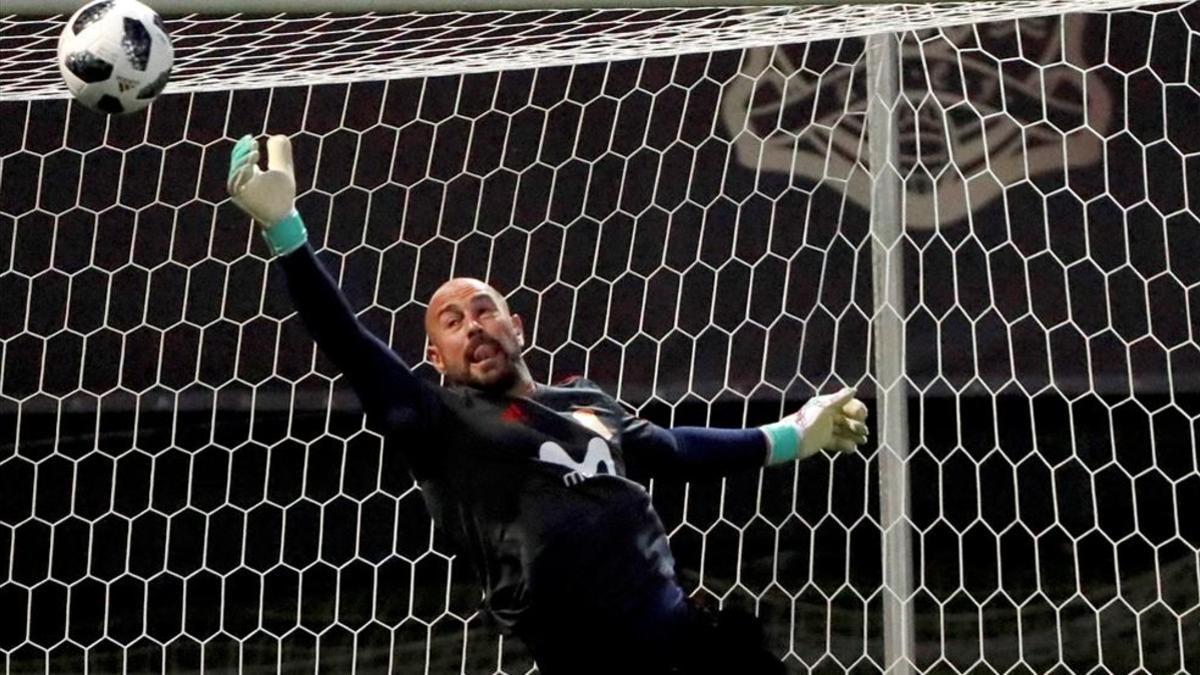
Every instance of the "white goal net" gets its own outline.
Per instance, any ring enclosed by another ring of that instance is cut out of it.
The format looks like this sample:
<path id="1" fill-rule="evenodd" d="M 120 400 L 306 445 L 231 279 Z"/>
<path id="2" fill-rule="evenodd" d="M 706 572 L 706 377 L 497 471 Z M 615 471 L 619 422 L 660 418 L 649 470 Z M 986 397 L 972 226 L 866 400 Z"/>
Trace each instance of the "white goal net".
<path id="1" fill-rule="evenodd" d="M 364 322 L 410 363 L 422 364 L 424 300 L 450 275 L 480 276 L 505 291 L 533 337 L 527 358 L 539 382 L 586 374 L 644 417 L 663 425 L 747 426 L 776 420 L 815 392 L 850 383 L 869 403 L 883 390 L 902 393 L 908 405 L 905 457 L 910 503 L 899 527 L 912 541 L 908 671 L 885 654 L 885 525 L 878 485 L 889 446 L 713 481 L 653 485 L 686 591 L 763 617 L 771 649 L 796 673 L 1200 672 L 1200 132 L 1200 4 L 1027 3 L 860 6 L 167 18 L 179 59 L 174 83 L 146 114 L 106 119 L 66 101 L 55 79 L 54 42 L 62 18 L 0 16 L 0 562 L 0 658 L 6 672 L 275 672 L 526 673 L 535 666 L 522 648 L 487 625 L 469 569 L 433 529 L 412 481 L 379 437 L 367 431 L 350 389 L 306 334 L 261 240 L 223 192 L 232 141 L 245 133 L 291 135 L 309 236 Z M 899 188 L 902 351 L 900 382 L 878 382 L 872 197 L 885 179 Z M 865 34 L 897 29 L 899 93 L 883 102 L 896 137 L 882 169 L 871 167 Z"/>

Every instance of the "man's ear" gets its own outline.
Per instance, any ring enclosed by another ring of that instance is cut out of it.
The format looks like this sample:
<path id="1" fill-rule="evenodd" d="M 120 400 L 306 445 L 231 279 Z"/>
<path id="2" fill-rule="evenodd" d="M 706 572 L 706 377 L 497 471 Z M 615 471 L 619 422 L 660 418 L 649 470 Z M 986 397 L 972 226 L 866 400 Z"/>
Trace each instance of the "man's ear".
<path id="1" fill-rule="evenodd" d="M 514 313 L 511 316 L 514 329 L 519 347 L 524 348 L 525 344 L 523 322 L 520 316 Z"/>
<path id="2" fill-rule="evenodd" d="M 427 348 L 426 358 L 440 374 L 445 374 L 445 364 L 436 345 L 430 343 Z"/>

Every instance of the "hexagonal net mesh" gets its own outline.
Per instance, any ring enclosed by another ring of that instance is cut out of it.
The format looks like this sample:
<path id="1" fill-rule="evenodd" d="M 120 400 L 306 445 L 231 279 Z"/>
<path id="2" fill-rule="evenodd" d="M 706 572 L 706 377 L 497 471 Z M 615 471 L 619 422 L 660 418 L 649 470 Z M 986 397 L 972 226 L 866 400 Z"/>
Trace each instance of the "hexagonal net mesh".
<path id="1" fill-rule="evenodd" d="M 902 388 L 908 400 L 910 511 L 900 526 L 911 535 L 913 671 L 967 673 L 1200 671 L 1200 478 L 1196 453 L 1200 416 L 1200 134 L 1200 3 L 934 28 L 899 35 L 899 94 L 888 102 L 898 146 L 887 167 L 902 187 L 904 373 L 902 383 L 876 381 L 870 192 L 864 40 L 854 37 L 597 63 L 322 85 L 169 93 L 140 116 L 104 119 L 63 100 L 15 98 L 8 78 L 0 111 L 0 482 L 0 657 L 10 672 L 528 672 L 535 666 L 519 643 L 502 638 L 485 622 L 469 567 L 435 532 L 410 477 L 364 421 L 347 383 L 315 347 L 292 309 L 280 271 L 223 188 L 231 141 L 244 133 L 291 135 L 310 238 L 363 322 L 426 377 L 423 302 L 450 275 L 480 276 L 504 290 L 533 337 L 527 358 L 538 382 L 584 373 L 644 417 L 663 425 L 747 426 L 776 420 L 815 392 L 850 383 L 870 402 L 879 385 Z M 884 567 L 878 475 L 886 447 L 713 481 L 652 485 L 687 591 L 758 612 L 791 672 L 883 672 Z"/>
<path id="2" fill-rule="evenodd" d="M 993 0 L 989 2 L 941 2 L 921 4 L 879 4 L 872 0 L 864 4 L 856 2 L 754 7 L 700 7 L 624 9 L 553 8 L 511 11 L 376 11 L 364 13 L 285 14 L 248 16 L 189 15 L 167 21 L 177 55 L 170 91 L 211 91 L 404 78 L 578 64 L 862 36 L 882 31 L 916 30 L 1079 11 L 1134 7 L 1148 0 Z M 0 96 L 33 99 L 65 96 L 54 61 L 56 42 L 66 16 L 34 18 L 0 15 L 0 38 L 5 44 L 0 67 L 5 87 Z M 47 0 L 45 6 L 62 5 L 62 0 Z"/>

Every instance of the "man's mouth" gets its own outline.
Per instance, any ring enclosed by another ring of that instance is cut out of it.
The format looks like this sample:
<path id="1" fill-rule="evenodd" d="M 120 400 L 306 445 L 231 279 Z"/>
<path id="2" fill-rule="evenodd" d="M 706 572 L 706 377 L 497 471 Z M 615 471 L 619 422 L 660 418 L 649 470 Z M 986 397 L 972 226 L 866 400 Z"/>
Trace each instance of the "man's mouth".
<path id="1" fill-rule="evenodd" d="M 482 363 L 499 355 L 500 351 L 499 346 L 492 342 L 483 342 L 475 347 L 470 353 L 470 360 L 472 364 Z"/>

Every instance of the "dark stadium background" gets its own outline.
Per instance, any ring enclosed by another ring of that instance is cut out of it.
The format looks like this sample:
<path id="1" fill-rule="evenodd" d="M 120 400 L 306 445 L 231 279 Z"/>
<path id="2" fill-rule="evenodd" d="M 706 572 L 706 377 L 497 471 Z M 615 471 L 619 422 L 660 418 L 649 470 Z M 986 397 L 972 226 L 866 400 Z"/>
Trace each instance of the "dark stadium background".
<path id="1" fill-rule="evenodd" d="M 359 671 L 423 672 L 429 646 L 432 672 L 493 672 L 498 638 L 475 611 L 478 599 L 467 564 L 449 559 L 396 455 L 365 431 L 353 397 L 294 317 L 279 271 L 223 189 L 232 138 L 266 132 L 292 135 L 309 235 L 367 325 L 413 364 L 423 355 L 422 302 L 449 275 L 480 275 L 507 292 L 535 340 L 527 359 L 539 382 L 585 373 L 655 423 L 742 426 L 772 421 L 816 391 L 853 383 L 871 403 L 869 216 L 835 188 L 741 168 L 717 113 L 722 84 L 737 74 L 741 51 L 632 62 L 403 81 L 164 96 L 145 114 L 103 122 L 63 101 L 0 102 L 0 450 L 0 545 L 12 565 L 0 568 L 0 644 L 11 672 L 99 670 L 224 669 L 345 672 L 357 654 Z M 1117 96 L 1103 165 L 1037 174 L 960 222 L 911 233 L 905 249 L 910 407 L 918 659 L 921 668 L 1019 672 L 1106 667 L 1162 672 L 1200 668 L 1197 575 L 1200 499 L 1195 440 L 1200 409 L 1200 265 L 1197 18 L 1195 5 L 1158 26 L 1150 68 L 1139 62 L 1150 14 L 1097 19 L 1088 56 L 1113 65 L 1096 72 Z M 877 672 L 883 659 L 878 464 L 873 444 L 862 454 L 716 481 L 653 486 L 686 585 L 764 615 L 773 649 L 794 652 L 820 672 Z M 1191 79 L 1159 98 L 1146 73 L 1169 80 L 1187 62 L 1187 22 L 1191 22 Z M 805 58 L 857 60 L 862 42 L 815 45 Z M 518 645 L 505 643 L 504 670 L 523 673 L 531 664 Z M 1101 195 L 1087 204 L 1055 191 Z M 988 45 L 997 59 L 1016 45 Z"/>

